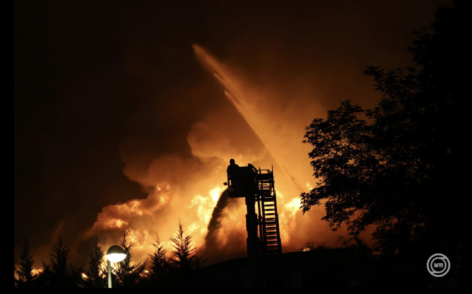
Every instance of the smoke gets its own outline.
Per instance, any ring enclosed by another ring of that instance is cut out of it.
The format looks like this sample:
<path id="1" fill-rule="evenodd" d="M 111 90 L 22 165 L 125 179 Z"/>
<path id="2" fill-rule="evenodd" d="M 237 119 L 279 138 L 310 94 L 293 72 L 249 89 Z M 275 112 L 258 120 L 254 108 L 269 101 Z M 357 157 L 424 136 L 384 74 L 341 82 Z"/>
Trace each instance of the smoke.
<path id="1" fill-rule="evenodd" d="M 124 163 L 123 173 L 131 180 L 140 184 L 147 197 L 104 207 L 93 225 L 84 235 L 84 240 L 96 236 L 105 248 L 118 241 L 124 230 L 128 234 L 137 260 L 144 260 L 152 250 L 152 244 L 158 234 L 166 248 L 173 248 L 169 238 L 174 235 L 179 222 L 183 223 L 185 234 L 191 235 L 198 254 L 212 263 L 230 258 L 240 257 L 246 254 L 245 204 L 241 199 L 229 199 L 222 182 L 226 181 L 226 167 L 230 158 L 235 158 L 239 165 L 253 164 L 257 167 L 273 169 L 275 175 L 281 234 L 284 252 L 298 251 L 308 242 L 323 242 L 328 246 L 334 246 L 340 242 L 339 236 L 348 236 L 344 230 L 333 234 L 328 225 L 320 219 L 324 214 L 324 207 L 316 207 L 304 216 L 300 209 L 299 194 L 315 185 L 308 158 L 309 146 L 301 143 L 306 125 L 316 116 L 321 116 L 326 111 L 301 89 L 293 91 L 289 100 L 274 89 L 278 87 L 269 84 L 256 86 L 250 83 L 213 57 L 199 45 L 193 45 L 196 56 L 224 88 L 220 93 L 222 100 L 226 95 L 227 106 L 210 110 L 189 127 L 185 137 L 190 153 L 174 152 L 155 152 L 154 141 L 140 137 L 133 137 L 123 141 L 119 152 Z"/>
<path id="2" fill-rule="evenodd" d="M 252 86 L 237 76 L 214 58 L 204 49 L 194 43 L 193 47 L 198 58 L 214 75 L 217 80 L 224 86 L 226 95 L 262 142 L 276 163 L 290 180 L 299 194 L 306 182 L 313 183 L 309 162 L 306 155 L 310 151 L 309 147 L 301 144 L 304 134 L 304 129 L 318 112 L 321 117 L 325 110 L 316 103 L 297 92 L 291 93 L 290 99 L 282 96 L 278 93 L 269 89 L 262 89 Z"/>
<path id="3" fill-rule="evenodd" d="M 229 158 L 235 158 L 239 165 L 253 164 L 258 167 L 274 169 L 284 252 L 300 249 L 307 242 L 323 242 L 327 245 L 341 245 L 337 239 L 346 232 L 332 233 L 326 223 L 320 220 L 324 215 L 323 205 L 303 215 L 299 210 L 299 194 L 315 185 L 307 154 L 310 149 L 302 143 L 305 127 L 316 117 L 324 117 L 327 109 L 335 109 L 340 101 L 348 99 L 367 107 L 374 107 L 380 97 L 373 90 L 371 78 L 363 76 L 363 69 L 370 64 L 386 68 L 409 67 L 412 63 L 405 48 L 415 39 L 412 31 L 428 25 L 433 19 L 437 1 L 364 1 L 338 1 L 273 4 L 226 1 L 203 5 L 198 1 L 190 1 L 191 9 L 182 9 L 181 3 L 149 1 L 135 6 L 125 2 L 110 6 L 104 3 L 95 6 L 52 3 L 31 8 L 28 4 L 18 6 L 18 24 L 15 28 L 15 87 L 15 160 L 14 233 L 16 257 L 24 240 L 29 239 L 36 258 L 36 265 L 41 267 L 41 259 L 49 261 L 51 248 L 60 233 L 71 249 L 71 260 L 80 255 L 75 265 L 86 264 L 92 239 L 97 236 L 103 248 L 118 243 L 124 229 L 135 241 L 135 259 L 145 259 L 157 234 L 167 243 L 182 220 L 186 233 L 192 234 L 195 245 L 204 251 L 210 222 L 226 179 L 225 171 Z M 245 252 L 244 203 L 231 198 L 226 207 L 220 212 L 219 229 L 212 232 L 218 251 L 228 255 Z M 88 17 L 86 26 L 82 21 L 84 14 Z"/>
<path id="4" fill-rule="evenodd" d="M 306 242 L 313 241 L 322 242 L 329 246 L 336 246 L 340 236 L 347 236 L 347 231 L 341 231 L 334 234 L 325 222 L 320 221 L 324 214 L 324 206 L 312 208 L 312 211 L 305 215 L 301 214 L 299 196 L 301 192 L 311 189 L 316 183 L 315 179 L 311 176 L 312 172 L 307 155 L 310 150 L 309 146 L 301 142 L 304 136 L 305 128 L 314 117 L 323 117 L 327 110 L 319 104 L 310 91 L 300 86 L 296 89 L 292 89 L 288 96 L 282 92 L 277 84 L 255 85 L 238 75 L 236 70 L 219 61 L 201 46 L 194 44 L 193 48 L 198 59 L 224 88 L 225 95 L 238 111 L 263 144 L 268 153 L 267 157 L 254 163 L 268 169 L 272 164 L 276 171 L 276 188 L 278 196 L 282 241 L 289 251 L 298 250 L 300 246 Z"/>

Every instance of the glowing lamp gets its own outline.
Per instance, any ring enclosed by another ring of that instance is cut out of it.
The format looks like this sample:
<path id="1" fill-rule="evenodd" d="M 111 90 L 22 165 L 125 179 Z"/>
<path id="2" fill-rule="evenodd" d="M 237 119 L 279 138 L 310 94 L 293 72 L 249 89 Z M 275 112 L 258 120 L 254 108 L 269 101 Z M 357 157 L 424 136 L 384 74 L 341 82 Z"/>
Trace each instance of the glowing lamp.
<path id="1" fill-rule="evenodd" d="M 108 278 L 108 288 L 112 288 L 112 279 L 111 274 L 112 276 L 111 269 L 111 262 L 119 262 L 125 259 L 127 254 L 126 253 L 122 247 L 117 245 L 112 245 L 108 250 L 106 256 L 107 260 Z"/>
<path id="2" fill-rule="evenodd" d="M 120 262 L 126 258 L 126 253 L 123 248 L 117 245 L 112 245 L 107 252 L 106 257 L 110 262 Z"/>

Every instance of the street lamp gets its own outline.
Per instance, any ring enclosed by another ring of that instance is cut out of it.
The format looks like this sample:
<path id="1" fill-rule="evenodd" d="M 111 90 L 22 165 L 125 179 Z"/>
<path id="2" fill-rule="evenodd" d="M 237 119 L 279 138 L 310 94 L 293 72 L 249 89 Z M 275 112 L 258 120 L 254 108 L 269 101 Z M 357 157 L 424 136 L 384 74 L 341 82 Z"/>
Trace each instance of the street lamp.
<path id="1" fill-rule="evenodd" d="M 117 245 L 112 245 L 108 250 L 106 256 L 107 260 L 108 276 L 108 288 L 112 288 L 111 267 L 111 262 L 119 262 L 126 258 L 126 253 L 122 247 Z"/>

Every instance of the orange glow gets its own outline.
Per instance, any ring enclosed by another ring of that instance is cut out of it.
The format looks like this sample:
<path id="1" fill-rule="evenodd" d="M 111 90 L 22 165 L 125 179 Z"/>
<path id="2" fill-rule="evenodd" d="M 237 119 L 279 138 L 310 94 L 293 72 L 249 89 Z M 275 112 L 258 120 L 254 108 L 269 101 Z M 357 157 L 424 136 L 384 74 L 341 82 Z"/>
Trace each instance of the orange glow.
<path id="1" fill-rule="evenodd" d="M 308 156 L 310 147 L 302 143 L 305 128 L 315 116 L 323 117 L 326 111 L 307 97 L 304 89 L 295 90 L 289 100 L 270 88 L 274 85 L 255 86 L 243 79 L 212 56 L 200 46 L 193 45 L 196 56 L 222 86 L 222 98 L 228 100 L 240 114 L 240 121 L 234 122 L 227 119 L 228 113 L 217 111 L 197 122 L 192 126 L 186 138 L 193 157 L 185 157 L 175 154 L 165 154 L 152 158 L 145 154 L 147 165 L 142 165 L 142 158 L 124 148 L 119 151 L 125 166 L 123 172 L 131 180 L 141 184 L 148 194 L 145 199 L 133 199 L 124 203 L 112 204 L 103 208 L 92 227 L 85 234 L 86 239 L 96 235 L 104 248 L 117 243 L 121 231 L 126 230 L 133 248 L 133 254 L 136 262 L 145 260 L 154 250 L 153 245 L 157 235 L 161 236 L 162 244 L 167 250 L 173 250 L 170 240 L 181 221 L 186 235 L 191 235 L 197 251 L 211 255 L 218 251 L 225 257 L 246 256 L 246 227 L 245 219 L 246 209 L 243 199 L 230 199 L 223 205 L 210 235 L 209 225 L 221 194 L 226 188 L 223 184 L 226 180 L 226 168 L 230 158 L 234 158 L 241 167 L 250 163 L 257 167 L 274 169 L 283 252 L 298 251 L 308 242 L 322 242 L 328 246 L 339 244 L 339 235 L 347 236 L 345 231 L 332 232 L 327 223 L 321 220 L 325 213 L 323 206 L 315 207 L 304 216 L 300 209 L 299 193 L 311 190 L 315 185 Z M 207 235 L 211 237 L 212 249 L 205 251 L 208 242 Z M 241 132 L 236 139 L 230 136 L 229 132 Z M 126 143 L 140 145 L 142 141 L 137 140 Z M 242 122 L 247 130 L 243 132 Z"/>
<path id="2" fill-rule="evenodd" d="M 44 272 L 44 268 L 38 268 L 40 269 L 33 268 L 32 273 L 33 277 L 34 276 L 38 275 Z"/>

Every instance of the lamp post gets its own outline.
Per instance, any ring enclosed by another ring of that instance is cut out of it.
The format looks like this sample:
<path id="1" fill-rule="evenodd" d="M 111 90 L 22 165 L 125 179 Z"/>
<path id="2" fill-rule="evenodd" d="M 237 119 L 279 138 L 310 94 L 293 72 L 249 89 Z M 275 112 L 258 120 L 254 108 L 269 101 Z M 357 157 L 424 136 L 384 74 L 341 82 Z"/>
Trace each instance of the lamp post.
<path id="1" fill-rule="evenodd" d="M 112 245 L 108 250 L 106 256 L 107 260 L 108 278 L 108 288 L 112 288 L 111 267 L 111 262 L 119 262 L 125 259 L 127 254 L 126 253 L 122 247 L 117 245 Z"/>

